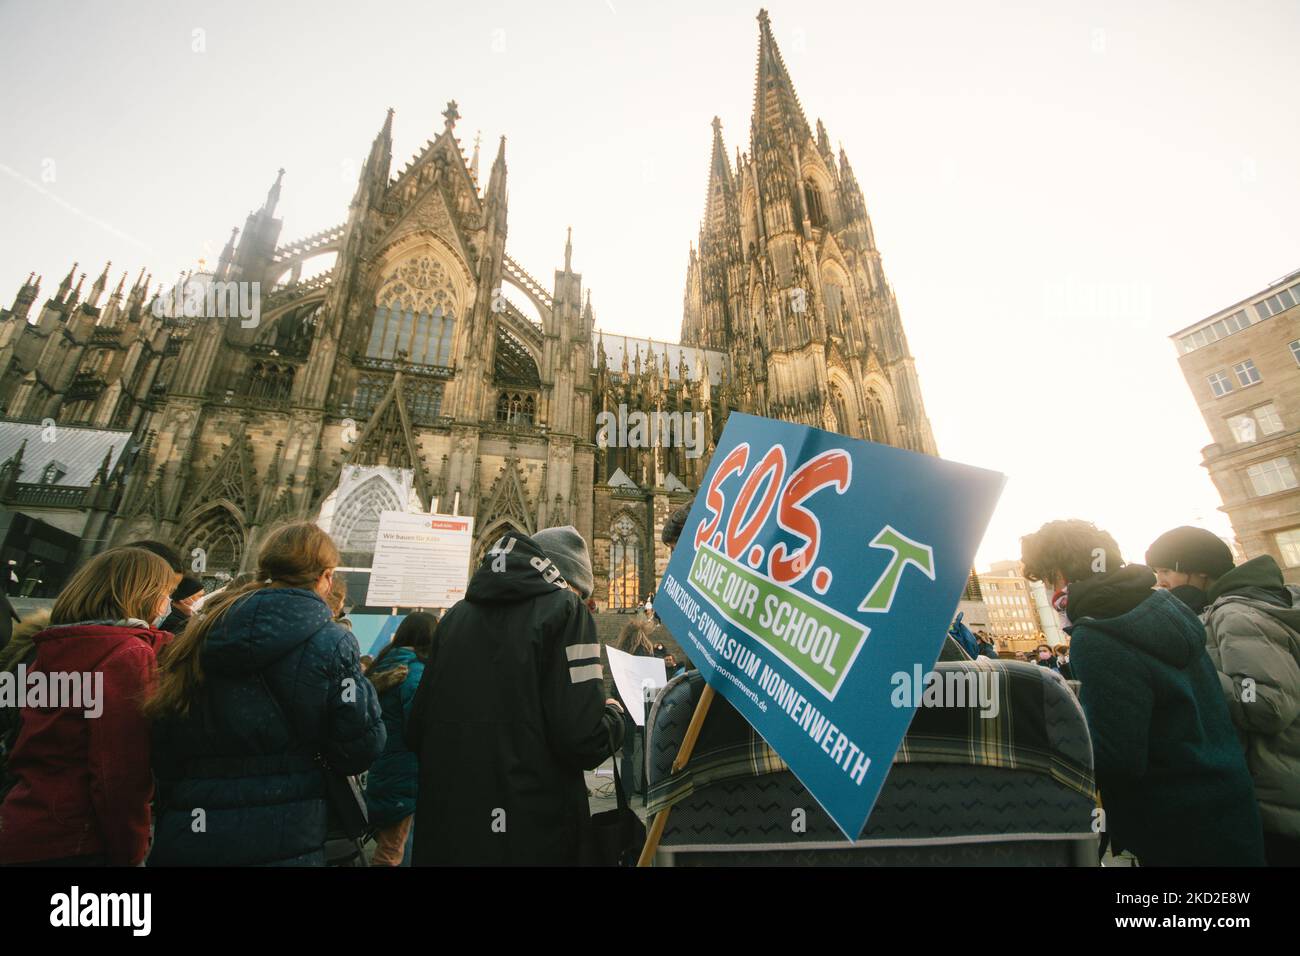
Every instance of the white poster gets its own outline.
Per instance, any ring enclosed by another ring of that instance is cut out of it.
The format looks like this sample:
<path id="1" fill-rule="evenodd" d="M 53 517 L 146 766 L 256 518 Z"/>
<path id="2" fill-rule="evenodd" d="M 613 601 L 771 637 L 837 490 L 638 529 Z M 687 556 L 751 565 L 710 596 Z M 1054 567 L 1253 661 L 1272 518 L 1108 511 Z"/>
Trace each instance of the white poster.
<path id="1" fill-rule="evenodd" d="M 473 536 L 473 517 L 384 511 L 381 515 L 366 600 L 366 605 L 415 608 L 448 608 L 463 598 L 467 587 Z"/>
<path id="2" fill-rule="evenodd" d="M 606 645 L 605 649 L 608 656 L 611 676 L 635 723 L 643 727 L 645 721 L 644 692 L 643 687 L 648 684 L 657 690 L 667 684 L 666 668 L 663 659 L 657 657 L 635 656 Z"/>

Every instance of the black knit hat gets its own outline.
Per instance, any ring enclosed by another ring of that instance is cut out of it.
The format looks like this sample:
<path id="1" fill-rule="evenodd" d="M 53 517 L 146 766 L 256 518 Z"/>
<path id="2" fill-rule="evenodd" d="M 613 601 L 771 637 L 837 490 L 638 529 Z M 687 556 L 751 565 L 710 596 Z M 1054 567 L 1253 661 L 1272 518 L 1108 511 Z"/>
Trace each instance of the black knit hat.
<path id="1" fill-rule="evenodd" d="M 1233 555 L 1228 546 L 1217 536 L 1206 530 L 1189 526 L 1182 526 L 1162 534 L 1151 545 L 1146 553 L 1146 565 L 1152 568 L 1162 568 L 1187 573 L 1203 573 L 1212 578 L 1219 578 L 1234 567 Z"/>
<path id="2" fill-rule="evenodd" d="M 194 577 L 185 575 L 170 597 L 174 601 L 184 600 L 202 592 L 205 590 L 204 584 L 198 579 Z"/>
<path id="3" fill-rule="evenodd" d="M 693 502 L 689 502 L 674 510 L 666 520 L 661 533 L 661 540 L 667 546 L 671 547 L 675 545 L 685 525 L 691 506 Z"/>

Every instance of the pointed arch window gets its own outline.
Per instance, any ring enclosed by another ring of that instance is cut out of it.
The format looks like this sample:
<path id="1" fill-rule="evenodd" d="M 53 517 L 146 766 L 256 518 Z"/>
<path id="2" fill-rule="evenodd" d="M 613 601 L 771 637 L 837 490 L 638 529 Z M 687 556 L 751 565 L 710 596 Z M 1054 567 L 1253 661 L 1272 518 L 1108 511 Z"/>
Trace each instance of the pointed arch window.
<path id="1" fill-rule="evenodd" d="M 814 227 L 825 228 L 828 223 L 824 200 L 820 190 L 814 181 L 806 180 L 804 184 L 805 199 L 810 222 Z"/>
<path id="2" fill-rule="evenodd" d="M 239 572 L 244 548 L 244 536 L 239 523 L 229 511 L 221 506 L 209 511 L 181 538 L 185 543 L 181 550 L 184 555 L 191 555 L 195 548 L 201 548 L 206 556 L 205 569 L 201 578 L 210 588 L 220 582 L 227 581 Z"/>
<path id="3" fill-rule="evenodd" d="M 378 475 L 373 475 L 351 491 L 339 505 L 331 526 L 331 534 L 339 547 L 345 562 L 351 567 L 368 567 L 372 565 L 381 512 L 404 510 L 397 494 L 391 485 Z"/>
<path id="4" fill-rule="evenodd" d="M 267 362 L 257 362 L 250 368 L 246 382 L 245 393 L 249 398 L 273 402 L 287 402 L 291 395 L 295 369 L 291 366 L 283 366 Z"/>
<path id="5" fill-rule="evenodd" d="M 629 515 L 623 514 L 614 523 L 611 530 L 609 573 L 609 605 L 610 610 L 635 608 L 640 605 L 641 538 L 635 523 Z"/>
<path id="6" fill-rule="evenodd" d="M 831 404 L 836 420 L 836 426 L 839 433 L 853 437 L 855 432 L 853 419 L 849 412 L 843 393 L 838 385 L 831 384 Z"/>
<path id="7" fill-rule="evenodd" d="M 355 416 L 367 418 L 372 414 L 388 390 L 390 382 L 387 378 L 369 376 L 363 376 L 359 379 L 354 393 L 351 411 Z"/>
<path id="8" fill-rule="evenodd" d="M 496 420 L 507 424 L 528 425 L 533 425 L 536 417 L 536 401 L 534 396 L 526 393 L 510 392 L 501 392 L 498 398 L 496 409 Z"/>
<path id="9" fill-rule="evenodd" d="M 879 443 L 888 443 L 888 435 L 886 427 L 886 418 L 883 403 L 878 394 L 873 390 L 867 392 L 867 400 L 869 439 Z"/>
<path id="10" fill-rule="evenodd" d="M 406 361 L 416 365 L 449 366 L 451 361 L 455 321 L 454 313 L 438 304 L 430 311 L 416 311 L 409 308 L 405 309 L 398 303 L 377 306 L 366 351 L 367 358 L 395 360 L 399 352 L 404 354 Z"/>
<path id="11" fill-rule="evenodd" d="M 413 420 L 418 423 L 430 423 L 440 415 L 443 395 L 443 384 L 424 381 L 413 381 L 407 378 L 403 385 L 403 391 L 406 396 L 408 409 Z"/>
<path id="12" fill-rule="evenodd" d="M 823 300 L 825 304 L 825 314 L 828 328 L 833 332 L 838 333 L 843 329 L 843 289 L 834 279 L 828 279 L 823 284 Z"/>

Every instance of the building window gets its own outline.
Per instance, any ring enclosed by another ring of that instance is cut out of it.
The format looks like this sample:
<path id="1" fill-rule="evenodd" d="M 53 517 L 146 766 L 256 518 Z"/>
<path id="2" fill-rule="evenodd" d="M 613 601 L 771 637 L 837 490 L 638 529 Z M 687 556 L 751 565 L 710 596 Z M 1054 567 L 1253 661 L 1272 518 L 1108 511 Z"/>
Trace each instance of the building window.
<path id="1" fill-rule="evenodd" d="M 1180 341 L 1180 345 L 1184 353 L 1192 352 L 1199 348 L 1246 328 L 1250 325 L 1250 321 L 1245 310 L 1240 310 L 1225 318 L 1220 319 L 1183 337 Z"/>
<path id="2" fill-rule="evenodd" d="M 1223 372 L 1219 371 L 1210 375 L 1208 379 L 1212 392 L 1215 397 L 1221 397 L 1232 390 L 1232 386 L 1231 382 Z"/>
<path id="3" fill-rule="evenodd" d="M 641 603 L 640 589 L 641 543 L 635 522 L 626 513 L 618 518 L 611 529 L 609 573 L 609 609 L 626 609 L 638 607 Z"/>
<path id="4" fill-rule="evenodd" d="M 1300 340 L 1296 340 L 1289 343 L 1289 347 L 1295 361 L 1300 365 Z"/>
<path id="5" fill-rule="evenodd" d="M 1261 435 L 1268 436 L 1282 431 L 1284 427 L 1275 407 L 1270 403 L 1255 408 L 1252 414 L 1242 414 L 1228 418 L 1227 422 L 1235 439 L 1240 443 L 1256 442 Z"/>
<path id="6" fill-rule="evenodd" d="M 368 358 L 394 360 L 400 352 L 412 364 L 444 366 L 449 365 L 455 324 L 454 317 L 438 305 L 430 312 L 416 313 L 409 309 L 403 311 L 397 304 L 376 308 L 366 352 Z"/>
<path id="7" fill-rule="evenodd" d="M 502 392 L 499 396 L 496 408 L 496 421 L 505 423 L 531 426 L 535 420 L 535 398 L 530 394 Z"/>
<path id="8" fill-rule="evenodd" d="M 1239 415 L 1228 419 L 1228 424 L 1236 441 L 1240 443 L 1250 443 L 1258 440 L 1256 420 L 1250 415 Z"/>
<path id="9" fill-rule="evenodd" d="M 1248 359 L 1245 361 L 1233 366 L 1233 370 L 1236 376 L 1238 383 L 1243 387 L 1255 384 L 1261 381 L 1261 375 L 1253 364 L 1253 360 Z"/>
<path id="10" fill-rule="evenodd" d="M 1300 282 L 1256 304 L 1255 309 L 1259 319 L 1263 320 L 1279 313 L 1291 307 L 1300 301 Z"/>
<path id="11" fill-rule="evenodd" d="M 361 418 L 368 419 L 387 392 L 392 383 L 387 379 L 363 376 L 359 380 L 354 393 L 350 413 Z"/>
<path id="12" fill-rule="evenodd" d="M 43 470 L 41 475 L 40 484 L 45 485 L 52 485 L 57 484 L 59 480 L 67 474 L 66 469 L 58 462 L 50 462 Z"/>
<path id="13" fill-rule="evenodd" d="M 441 413 L 441 404 L 443 396 L 443 385 L 439 383 L 408 381 L 403 386 L 407 401 L 408 408 L 414 420 L 418 423 L 427 424 L 433 422 Z"/>
<path id="14" fill-rule="evenodd" d="M 1260 432 L 1265 435 L 1275 434 L 1285 429 L 1282 421 L 1276 410 L 1275 406 L 1270 403 L 1260 406 L 1254 410 L 1254 416 L 1258 423 Z"/>
<path id="15" fill-rule="evenodd" d="M 1279 458 L 1249 466 L 1247 472 L 1255 491 L 1256 496 L 1263 496 L 1296 488 L 1298 484 L 1291 465 L 1286 457 Z"/>
<path id="16" fill-rule="evenodd" d="M 1275 539 L 1284 567 L 1295 567 L 1300 566 L 1300 529 L 1291 529 L 1276 534 Z"/>

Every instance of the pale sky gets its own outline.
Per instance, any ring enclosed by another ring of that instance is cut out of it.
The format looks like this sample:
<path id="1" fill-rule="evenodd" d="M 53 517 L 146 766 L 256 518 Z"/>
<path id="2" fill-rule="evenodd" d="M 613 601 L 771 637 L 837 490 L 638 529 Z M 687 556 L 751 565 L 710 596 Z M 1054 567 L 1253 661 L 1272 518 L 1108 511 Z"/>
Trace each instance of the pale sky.
<path id="1" fill-rule="evenodd" d="M 1159 532 L 1188 522 L 1231 533 L 1199 452 L 1210 441 L 1167 336 L 1300 267 L 1300 124 L 1300 3 L 1291 2 L 769 2 L 773 28 L 810 124 L 820 117 L 847 152 L 863 190 L 920 375 L 926 405 L 943 457 L 1004 471 L 1010 479 L 976 563 L 1018 557 L 1018 537 L 1054 517 L 1085 517 L 1111 530 L 1134 561 Z M 287 168 L 280 207 L 285 242 L 343 222 L 365 154 L 389 107 L 395 108 L 394 173 L 441 128 L 446 101 L 457 100 L 464 152 L 482 130 L 484 179 L 500 134 L 508 136 L 510 255 L 549 285 L 571 225 L 575 257 L 603 330 L 677 340 L 688 251 L 704 208 L 712 115 L 720 116 L 729 152 L 746 148 L 757 44 L 757 3 L 507 2 L 83 2 L 0 0 L 0 222 L 0 297 L 7 305 L 31 269 L 44 274 L 43 300 L 77 259 L 91 282 L 110 258 L 114 277 L 148 266 L 157 282 L 218 254 L 231 228 L 262 202 L 279 166 Z"/>

